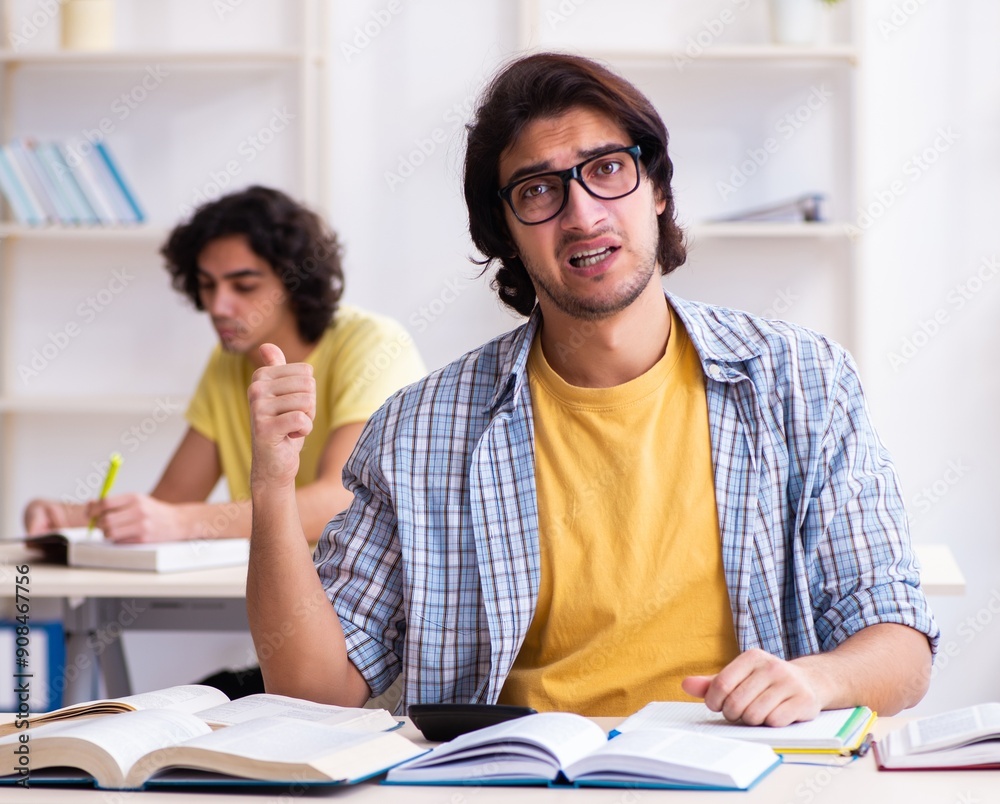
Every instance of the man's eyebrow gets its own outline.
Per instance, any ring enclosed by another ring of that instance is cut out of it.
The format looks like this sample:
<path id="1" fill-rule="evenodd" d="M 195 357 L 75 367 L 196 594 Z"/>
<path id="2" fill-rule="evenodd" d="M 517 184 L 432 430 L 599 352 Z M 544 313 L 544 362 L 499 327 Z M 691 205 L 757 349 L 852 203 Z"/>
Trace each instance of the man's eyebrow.
<path id="1" fill-rule="evenodd" d="M 550 172 L 558 172 L 553 167 L 551 161 L 546 160 L 525 165 L 517 169 L 506 182 L 504 186 L 511 184 L 523 178 Z M 586 149 L 577 152 L 578 161 L 585 161 L 590 158 L 606 152 L 631 147 L 623 143 L 609 142 Z"/>
<path id="2" fill-rule="evenodd" d="M 262 276 L 263 272 L 254 268 L 244 268 L 224 273 L 221 278 L 225 279 L 256 278 Z M 198 267 L 197 272 L 199 276 L 214 280 L 217 277 Z"/>

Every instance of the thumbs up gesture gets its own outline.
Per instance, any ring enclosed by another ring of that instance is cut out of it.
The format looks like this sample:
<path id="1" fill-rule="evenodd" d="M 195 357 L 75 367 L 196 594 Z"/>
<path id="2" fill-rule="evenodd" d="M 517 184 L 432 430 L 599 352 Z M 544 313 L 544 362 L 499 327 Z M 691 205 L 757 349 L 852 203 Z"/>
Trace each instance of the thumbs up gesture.
<path id="1" fill-rule="evenodd" d="M 251 485 L 261 484 L 271 489 L 281 486 L 294 487 L 303 440 L 312 430 L 316 406 L 316 389 L 311 366 L 305 363 L 287 364 L 281 349 L 267 342 L 259 348 L 265 365 L 255 371 L 248 392 L 251 424 L 252 454 Z"/>

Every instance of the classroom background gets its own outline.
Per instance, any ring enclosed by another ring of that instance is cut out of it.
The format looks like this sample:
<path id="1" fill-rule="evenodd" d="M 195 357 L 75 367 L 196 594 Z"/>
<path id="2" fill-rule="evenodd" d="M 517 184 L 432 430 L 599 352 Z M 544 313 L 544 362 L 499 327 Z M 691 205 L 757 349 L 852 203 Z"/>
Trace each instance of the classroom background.
<path id="1" fill-rule="evenodd" d="M 1000 380 L 993 365 L 1000 332 L 1000 273 L 996 189 L 1000 175 L 1000 6 L 988 0 L 841 0 L 825 10 L 815 42 L 775 46 L 768 0 L 376 0 L 114 0 L 111 49 L 93 53 L 60 51 L 60 4 L 52 0 L 7 0 L 0 63 L 3 139 L 57 140 L 82 153 L 99 140 L 111 151 L 143 210 L 143 224 L 104 227 L 24 226 L 8 213 L 0 227 L 0 523 L 6 539 L 20 535 L 20 510 L 32 495 L 85 499 L 96 494 L 110 452 L 126 457 L 115 490 L 149 491 L 185 428 L 183 410 L 215 339 L 208 321 L 171 290 L 157 251 L 170 227 L 202 202 L 255 182 L 274 185 L 322 210 L 345 244 L 346 301 L 394 316 L 406 326 L 432 369 L 519 322 L 500 305 L 474 261 L 461 188 L 464 126 L 480 88 L 499 64 L 527 47 L 551 47 L 603 58 L 630 77 L 655 101 L 671 134 L 677 207 L 690 239 L 690 259 L 664 285 L 682 295 L 804 323 L 844 342 L 859 362 L 874 419 L 902 478 L 915 543 L 947 543 L 967 578 L 964 594 L 931 598 L 944 636 L 931 688 L 917 714 L 1000 698 L 1000 541 L 997 537 Z M 190 681 L 224 666 L 253 663 L 249 637 L 234 634 L 126 635 L 126 651 L 137 691 Z M 802 221 L 801 204 L 789 203 L 792 219 L 750 222 L 728 218 L 805 197 L 822 220 Z"/>

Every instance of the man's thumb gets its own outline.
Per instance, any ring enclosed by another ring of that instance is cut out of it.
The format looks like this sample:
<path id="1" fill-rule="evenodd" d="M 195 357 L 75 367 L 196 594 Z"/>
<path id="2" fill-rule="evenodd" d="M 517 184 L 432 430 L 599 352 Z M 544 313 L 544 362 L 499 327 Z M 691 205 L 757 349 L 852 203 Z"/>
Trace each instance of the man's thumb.
<path id="1" fill-rule="evenodd" d="M 286 360 L 284 355 L 280 348 L 273 344 L 266 343 L 261 345 L 259 350 L 266 366 L 277 366 L 286 364 Z"/>

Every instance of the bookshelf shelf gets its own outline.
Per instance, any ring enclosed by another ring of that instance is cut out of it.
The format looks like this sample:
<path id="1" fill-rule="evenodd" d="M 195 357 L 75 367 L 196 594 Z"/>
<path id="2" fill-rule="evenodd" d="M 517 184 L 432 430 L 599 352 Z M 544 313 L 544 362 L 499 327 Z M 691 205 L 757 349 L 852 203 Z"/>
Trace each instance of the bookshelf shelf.
<path id="1" fill-rule="evenodd" d="M 52 51 L 40 52 L 17 52 L 0 49 L 0 62 L 11 66 L 67 68 L 71 67 L 112 68 L 127 66 L 142 66 L 158 63 L 168 63 L 175 66 L 244 68 L 259 69 L 264 65 L 271 66 L 285 64 L 293 66 L 306 62 L 320 64 L 325 60 L 320 52 L 304 52 L 297 50 L 221 51 L 127 51 L 81 52 Z"/>
<path id="2" fill-rule="evenodd" d="M 159 403 L 166 400 L 173 406 L 186 408 L 190 397 L 168 394 L 155 395 L 115 396 L 108 395 L 73 398 L 67 397 L 0 397 L 0 412 L 15 415 L 139 415 L 147 414 Z"/>
<path id="3" fill-rule="evenodd" d="M 723 239 L 767 239 L 850 238 L 852 230 L 846 224 L 834 222 L 793 223 L 789 222 L 722 222 L 718 223 L 699 223 L 684 227 L 694 245 L 700 240 Z"/>
<path id="4" fill-rule="evenodd" d="M 165 238 L 169 231 L 168 227 L 151 225 L 129 226 L 79 226 L 75 227 L 54 225 L 40 226 L 28 226 L 10 223 L 0 223 L 0 239 L 25 240 L 65 240 L 156 241 Z"/>
<path id="5" fill-rule="evenodd" d="M 679 48 L 656 50 L 588 50 L 587 55 L 601 60 L 618 64 L 624 67 L 647 67 L 660 68 L 680 66 L 687 67 L 699 63 L 752 62 L 793 66 L 797 64 L 836 63 L 857 64 L 860 50 L 852 45 L 794 46 L 759 45 L 729 46 L 716 45 L 705 49 L 695 56 Z"/>

